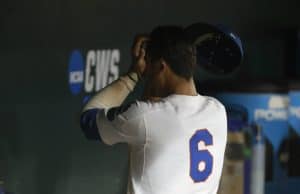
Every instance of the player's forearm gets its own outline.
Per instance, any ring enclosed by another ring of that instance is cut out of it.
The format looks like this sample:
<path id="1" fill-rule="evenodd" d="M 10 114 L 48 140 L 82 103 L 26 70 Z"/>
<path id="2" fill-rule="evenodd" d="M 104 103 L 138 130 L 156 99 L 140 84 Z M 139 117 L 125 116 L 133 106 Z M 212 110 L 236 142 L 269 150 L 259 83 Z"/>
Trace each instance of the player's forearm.
<path id="1" fill-rule="evenodd" d="M 83 109 L 80 120 L 80 124 L 83 131 L 86 137 L 91 140 L 101 140 L 98 132 L 97 119 L 97 115 L 99 111 L 106 111 L 111 108 L 116 107 L 121 105 L 129 94 L 134 88 L 138 79 L 137 74 L 132 72 L 121 77 L 102 89 L 90 99 Z"/>
<path id="2" fill-rule="evenodd" d="M 141 45 L 145 40 L 145 37 L 141 37 L 136 39 L 133 48 L 133 60 L 134 62 L 131 68 L 132 71 L 125 75 L 121 77 L 98 92 L 97 94 L 92 97 L 84 107 L 81 115 L 80 122 L 81 127 L 84 133 L 88 139 L 100 140 L 100 136 L 98 132 L 98 121 L 97 123 L 98 113 L 101 112 L 107 114 L 108 110 L 109 109 L 120 106 L 124 101 L 130 93 L 130 92 L 134 90 L 136 84 L 139 78 L 138 75 L 142 75 L 144 71 L 146 66 L 145 59 L 145 52 Z"/>
<path id="3" fill-rule="evenodd" d="M 124 101 L 129 94 L 135 87 L 136 83 L 138 79 L 137 73 L 133 72 L 130 72 L 116 80 L 101 90 L 90 99 L 83 109 L 83 113 L 84 112 L 88 110 L 97 108 L 98 109 L 108 109 L 114 107 L 120 106 Z"/>

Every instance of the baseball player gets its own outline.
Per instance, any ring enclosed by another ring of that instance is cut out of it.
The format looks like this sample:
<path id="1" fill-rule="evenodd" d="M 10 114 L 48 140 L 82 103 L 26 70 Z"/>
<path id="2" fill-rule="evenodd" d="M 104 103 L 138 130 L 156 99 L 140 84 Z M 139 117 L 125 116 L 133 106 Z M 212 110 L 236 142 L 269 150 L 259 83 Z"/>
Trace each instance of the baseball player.
<path id="1" fill-rule="evenodd" d="M 117 143 L 128 143 L 130 150 L 130 173 L 127 194 L 213 194 L 217 193 L 222 169 L 227 132 L 227 125 L 225 108 L 220 102 L 211 97 L 201 95 L 197 93 L 193 79 L 193 74 L 196 62 L 195 48 L 187 39 L 185 32 L 182 27 L 172 26 L 162 26 L 154 29 L 148 38 L 142 36 L 136 40 L 133 49 L 134 62 L 128 73 L 101 90 L 89 100 L 83 109 L 81 120 L 81 126 L 85 134 L 89 138 L 101 139 L 106 145 L 113 145 Z M 128 106 L 122 104 L 125 99 L 134 89 L 136 85 L 142 78 L 146 82 L 144 99 L 136 101 Z M 140 46 L 147 40 L 146 48 Z"/>

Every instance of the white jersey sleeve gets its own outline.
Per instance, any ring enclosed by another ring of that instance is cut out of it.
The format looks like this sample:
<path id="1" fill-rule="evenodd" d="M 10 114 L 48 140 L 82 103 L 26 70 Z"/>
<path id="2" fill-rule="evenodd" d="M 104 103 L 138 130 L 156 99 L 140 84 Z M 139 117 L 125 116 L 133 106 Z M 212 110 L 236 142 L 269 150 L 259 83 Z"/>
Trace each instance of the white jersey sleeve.
<path id="1" fill-rule="evenodd" d="M 97 125 L 99 133 L 103 142 L 109 145 L 112 145 L 118 143 L 126 143 L 136 145 L 140 145 L 144 144 L 146 137 L 146 131 L 144 119 L 144 116 L 139 107 L 139 103 L 136 102 L 132 104 L 125 107 L 119 107 L 115 109 L 111 114 L 111 116 L 109 110 L 106 114 L 104 111 L 99 111 L 97 117 Z"/>

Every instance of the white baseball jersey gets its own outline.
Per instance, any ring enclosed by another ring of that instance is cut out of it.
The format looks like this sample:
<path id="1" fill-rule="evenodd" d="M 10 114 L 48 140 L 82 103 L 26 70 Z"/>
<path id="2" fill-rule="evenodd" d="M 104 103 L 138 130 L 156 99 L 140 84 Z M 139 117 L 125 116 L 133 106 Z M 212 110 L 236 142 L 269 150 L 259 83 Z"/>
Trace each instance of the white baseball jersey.
<path id="1" fill-rule="evenodd" d="M 130 106 L 127 110 L 117 116 L 110 122 L 103 113 L 98 113 L 97 122 L 100 136 L 105 143 L 111 145 L 116 143 L 125 142 L 129 144 L 131 150 L 130 159 L 130 173 L 128 189 L 128 194 L 216 194 L 218 189 L 222 168 L 227 135 L 227 127 L 226 114 L 224 106 L 214 98 L 200 95 L 196 96 L 176 95 L 171 95 L 157 102 L 144 102 L 138 101 Z"/>

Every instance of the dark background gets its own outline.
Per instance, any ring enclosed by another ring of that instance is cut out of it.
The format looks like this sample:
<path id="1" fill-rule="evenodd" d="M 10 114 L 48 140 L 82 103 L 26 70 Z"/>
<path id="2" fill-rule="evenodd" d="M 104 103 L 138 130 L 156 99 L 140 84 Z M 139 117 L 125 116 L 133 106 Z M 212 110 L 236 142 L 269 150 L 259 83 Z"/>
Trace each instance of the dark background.
<path id="1" fill-rule="evenodd" d="M 218 77 L 201 72 L 196 75 L 197 80 L 217 79 L 264 78 L 276 80 L 280 79 L 295 78 L 300 75 L 300 68 L 295 59 L 293 40 L 296 39 L 296 31 L 300 24 L 299 4 L 297 0 L 280 1 L 276 0 L 248 0 L 244 1 L 232 0 L 223 1 L 137 0 L 112 0 L 108 1 L 98 0 L 22 0 L 0 0 L 0 63 L 1 67 L 0 76 L 1 80 L 0 85 L 1 92 L 0 99 L 0 183 L 9 191 L 20 194 L 67 194 L 98 193 L 109 194 L 125 193 L 128 161 L 126 145 L 107 147 L 103 144 L 86 140 L 80 130 L 78 120 L 82 102 L 82 96 L 73 96 L 69 90 L 68 79 L 68 68 L 69 56 L 74 49 L 84 50 L 93 49 L 106 49 L 117 48 L 121 50 L 121 58 L 120 67 L 121 73 L 125 73 L 130 64 L 129 51 L 133 37 L 136 33 L 149 32 L 154 26 L 166 24 L 188 25 L 195 22 L 221 23 L 229 26 L 239 34 L 244 44 L 245 54 L 245 60 L 240 70 L 232 75 L 224 77 Z"/>

